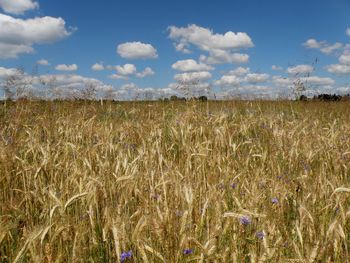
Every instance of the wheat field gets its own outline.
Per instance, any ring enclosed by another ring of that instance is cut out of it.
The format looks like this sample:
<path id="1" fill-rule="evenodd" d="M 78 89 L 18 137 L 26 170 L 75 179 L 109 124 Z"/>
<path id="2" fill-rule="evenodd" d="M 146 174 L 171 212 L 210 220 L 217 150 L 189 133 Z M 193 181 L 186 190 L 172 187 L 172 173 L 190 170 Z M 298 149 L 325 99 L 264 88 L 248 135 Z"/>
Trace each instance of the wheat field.
<path id="1" fill-rule="evenodd" d="M 329 103 L 323 102 L 260 101 L 202 102 L 69 102 L 38 102 L 20 101 L 0 105 L 0 262 L 225 262 L 349 262 L 350 239 L 350 106 L 348 102 Z"/>

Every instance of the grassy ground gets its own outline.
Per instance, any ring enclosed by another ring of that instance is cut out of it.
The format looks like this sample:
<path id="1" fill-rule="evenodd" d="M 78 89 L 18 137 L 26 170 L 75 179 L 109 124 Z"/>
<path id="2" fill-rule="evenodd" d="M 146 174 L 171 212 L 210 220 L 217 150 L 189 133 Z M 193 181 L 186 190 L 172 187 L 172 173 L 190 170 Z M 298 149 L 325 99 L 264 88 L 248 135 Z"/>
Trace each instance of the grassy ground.
<path id="1" fill-rule="evenodd" d="M 0 262 L 265 262 L 348 262 L 350 247 L 350 104 L 346 102 L 332 103 L 310 102 L 236 102 L 122 103 L 46 102 L 20 102 L 15 104 L 0 105 Z"/>

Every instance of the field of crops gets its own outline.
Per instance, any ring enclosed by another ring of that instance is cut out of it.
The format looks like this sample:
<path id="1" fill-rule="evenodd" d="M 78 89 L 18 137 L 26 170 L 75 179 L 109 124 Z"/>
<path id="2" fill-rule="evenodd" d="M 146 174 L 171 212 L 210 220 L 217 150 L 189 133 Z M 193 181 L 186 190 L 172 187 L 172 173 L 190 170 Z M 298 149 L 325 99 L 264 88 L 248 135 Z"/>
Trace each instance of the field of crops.
<path id="1" fill-rule="evenodd" d="M 350 250 L 350 104 L 346 102 L 243 102 L 128 102 L 120 103 L 104 102 L 23 102 L 0 104 L 0 262 L 229 262 L 348 262 Z"/>

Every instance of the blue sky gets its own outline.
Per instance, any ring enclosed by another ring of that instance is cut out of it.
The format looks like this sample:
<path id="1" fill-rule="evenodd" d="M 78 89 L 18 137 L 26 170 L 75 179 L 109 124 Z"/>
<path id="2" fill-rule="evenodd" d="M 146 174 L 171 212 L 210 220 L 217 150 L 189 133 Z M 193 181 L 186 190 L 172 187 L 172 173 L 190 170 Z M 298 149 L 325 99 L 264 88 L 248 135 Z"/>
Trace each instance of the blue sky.
<path id="1" fill-rule="evenodd" d="M 251 0 L 227 1 L 143 1 L 117 1 L 107 0 L 98 2 L 77 0 L 44 1 L 24 0 L 0 0 L 0 66 L 8 75 L 9 70 L 22 65 L 30 75 L 31 68 L 41 60 L 41 64 L 50 63 L 46 65 L 39 65 L 39 75 L 74 75 L 97 80 L 118 90 L 127 87 L 162 89 L 170 88 L 177 89 L 183 82 L 196 80 L 205 91 L 209 87 L 219 92 L 228 92 L 232 90 L 237 93 L 277 93 L 284 89 L 299 77 L 309 83 L 308 88 L 319 91 L 350 92 L 350 28 L 350 4 L 348 0 L 271 1 Z M 124 44 L 125 51 L 117 53 L 117 47 Z M 99 63 L 101 71 L 93 70 L 92 65 Z M 8 30 L 10 22 L 14 28 Z M 52 20 L 42 20 L 49 16 Z M 36 31 L 33 37 L 27 36 Z M 179 61 L 178 66 L 174 68 L 174 64 Z M 0 77 L 7 75 L 0 72 Z M 31 23 L 34 19 L 36 24 Z"/>

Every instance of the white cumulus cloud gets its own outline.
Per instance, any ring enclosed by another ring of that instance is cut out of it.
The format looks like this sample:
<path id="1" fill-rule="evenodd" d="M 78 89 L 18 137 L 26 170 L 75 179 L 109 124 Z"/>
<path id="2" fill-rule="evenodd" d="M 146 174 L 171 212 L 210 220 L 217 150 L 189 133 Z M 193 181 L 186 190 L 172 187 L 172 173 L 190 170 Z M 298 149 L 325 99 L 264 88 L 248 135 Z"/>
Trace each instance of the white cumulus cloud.
<path id="1" fill-rule="evenodd" d="M 94 71 L 100 71 L 104 70 L 104 65 L 101 63 L 94 63 L 96 64 L 92 65 L 91 69 Z"/>
<path id="2" fill-rule="evenodd" d="M 145 77 L 154 75 L 155 73 L 150 67 L 146 67 L 144 70 L 144 71 L 136 73 L 136 76 L 140 78 L 144 78 Z"/>
<path id="3" fill-rule="evenodd" d="M 330 54 L 339 49 L 343 48 L 343 44 L 338 42 L 334 43 L 335 44 L 330 44 L 325 41 L 322 41 L 320 42 L 314 39 L 310 39 L 303 43 L 303 44 L 306 48 L 313 49 L 319 49 L 322 53 L 326 54 Z"/>
<path id="4" fill-rule="evenodd" d="M 215 85 L 220 86 L 226 87 L 231 86 L 237 86 L 241 83 L 241 79 L 238 77 L 234 75 L 223 75 L 220 79 L 214 82 Z"/>
<path id="5" fill-rule="evenodd" d="M 78 67 L 76 64 L 68 65 L 64 64 L 60 64 L 56 66 L 55 69 L 59 71 L 75 71 L 79 68 Z"/>
<path id="6" fill-rule="evenodd" d="M 301 78 L 301 80 L 302 82 L 307 83 L 312 85 L 321 86 L 328 86 L 336 84 L 334 83 L 336 82 L 332 79 L 327 77 L 309 76 L 311 77 L 307 77 Z"/>
<path id="7" fill-rule="evenodd" d="M 292 67 L 288 67 L 286 72 L 289 74 L 295 75 L 298 74 L 305 74 L 313 72 L 314 68 L 310 65 L 308 65 L 302 64 L 304 65 L 299 65 Z"/>
<path id="8" fill-rule="evenodd" d="M 228 75 L 231 75 L 240 76 L 248 74 L 250 72 L 250 68 L 239 67 L 235 69 L 228 72 Z"/>
<path id="9" fill-rule="evenodd" d="M 328 72 L 338 75 L 350 75 L 350 52 L 349 50 L 345 50 L 341 56 L 340 54 L 339 60 L 339 64 L 332 64 L 327 66 L 326 68 Z"/>
<path id="10" fill-rule="evenodd" d="M 350 65 L 338 64 L 332 64 L 326 67 L 328 71 L 329 72 L 338 75 L 350 75 Z"/>
<path id="11" fill-rule="evenodd" d="M 46 66 L 49 66 L 51 64 L 47 61 L 49 60 L 43 59 L 39 60 L 37 62 L 38 65 Z"/>
<path id="12" fill-rule="evenodd" d="M 191 45 L 201 50 L 209 53 L 209 56 L 203 55 L 200 57 L 200 61 L 207 64 L 239 63 L 246 63 L 249 59 L 249 55 L 237 53 L 236 51 L 243 48 L 249 48 L 255 46 L 247 33 L 241 32 L 234 33 L 236 32 L 229 31 L 223 34 L 214 33 L 211 29 L 201 27 L 193 24 L 186 27 L 181 27 L 171 26 L 168 28 L 169 32 L 169 38 L 175 41 L 176 50 L 181 51 L 185 53 L 189 53 L 189 49 Z"/>
<path id="13" fill-rule="evenodd" d="M 348 29 L 347 27 L 346 33 L 349 37 L 350 35 L 350 26 Z"/>
<path id="14" fill-rule="evenodd" d="M 209 64 L 218 64 L 233 63 L 238 64 L 247 63 L 249 60 L 249 55 L 245 54 L 237 53 L 233 53 L 229 51 L 223 50 L 212 50 L 209 54 L 209 56 L 201 55 L 200 57 L 200 61 Z"/>
<path id="15" fill-rule="evenodd" d="M 255 84 L 256 83 L 261 83 L 266 82 L 269 78 L 270 76 L 267 74 L 251 73 L 249 74 L 247 74 L 245 78 L 245 81 L 251 83 Z"/>
<path id="16" fill-rule="evenodd" d="M 178 74 L 175 75 L 174 78 L 177 82 L 184 83 L 200 82 L 206 80 L 210 79 L 212 76 L 210 72 L 206 71 L 202 71 L 200 72 L 189 72 Z"/>
<path id="17" fill-rule="evenodd" d="M 126 64 L 122 66 L 118 65 L 115 68 L 118 74 L 123 76 L 132 75 L 136 73 L 137 71 L 136 66 L 133 64 Z"/>
<path id="18" fill-rule="evenodd" d="M 17 73 L 17 69 L 13 68 L 8 68 L 0 67 L 0 79 L 6 78 L 6 77 L 14 75 Z"/>
<path id="19" fill-rule="evenodd" d="M 15 14 L 17 15 L 22 14 L 26 11 L 35 9 L 39 7 L 39 6 L 38 2 L 31 0 L 0 0 L 0 6 L 6 13 Z"/>
<path id="20" fill-rule="evenodd" d="M 246 33 L 242 32 L 235 33 L 231 31 L 229 31 L 224 34 L 215 34 L 212 30 L 205 28 L 193 24 L 186 27 L 181 27 L 181 28 L 174 26 L 170 26 L 169 29 L 170 32 L 169 35 L 170 38 L 176 40 L 180 43 L 186 44 L 187 43 L 195 45 L 201 49 L 207 51 L 215 49 L 222 49 L 226 50 L 243 48 L 254 47 L 253 43 L 250 37 Z"/>
<path id="21" fill-rule="evenodd" d="M 140 42 L 128 42 L 118 45 L 117 49 L 117 53 L 123 58 L 130 59 L 153 59 L 158 57 L 157 51 L 151 44 L 147 44 Z"/>
<path id="22" fill-rule="evenodd" d="M 350 65 L 350 52 L 345 52 L 339 57 L 339 61 L 341 64 Z"/>
<path id="23" fill-rule="evenodd" d="M 133 64 L 124 64 L 126 65 L 108 66 L 105 68 L 112 70 L 116 70 L 117 73 L 115 74 L 110 75 L 109 77 L 113 79 L 127 79 L 130 77 L 135 76 L 139 78 L 142 78 L 156 74 L 155 73 L 150 67 L 146 67 L 142 72 L 138 72 L 136 66 Z"/>
<path id="24" fill-rule="evenodd" d="M 175 70 L 184 72 L 195 71 L 206 71 L 213 70 L 213 67 L 210 66 L 203 63 L 199 63 L 196 61 L 192 59 L 188 59 L 186 60 L 180 60 L 173 64 L 172 67 Z"/>
<path id="25" fill-rule="evenodd" d="M 45 17 L 29 19 L 24 19 L 14 18 L 8 15 L 0 14 L 0 58 L 14 58 L 23 53 L 29 53 L 33 52 L 33 44 L 41 44 L 52 43 L 65 38 L 73 32 L 66 29 L 65 21 L 61 18 Z"/>

